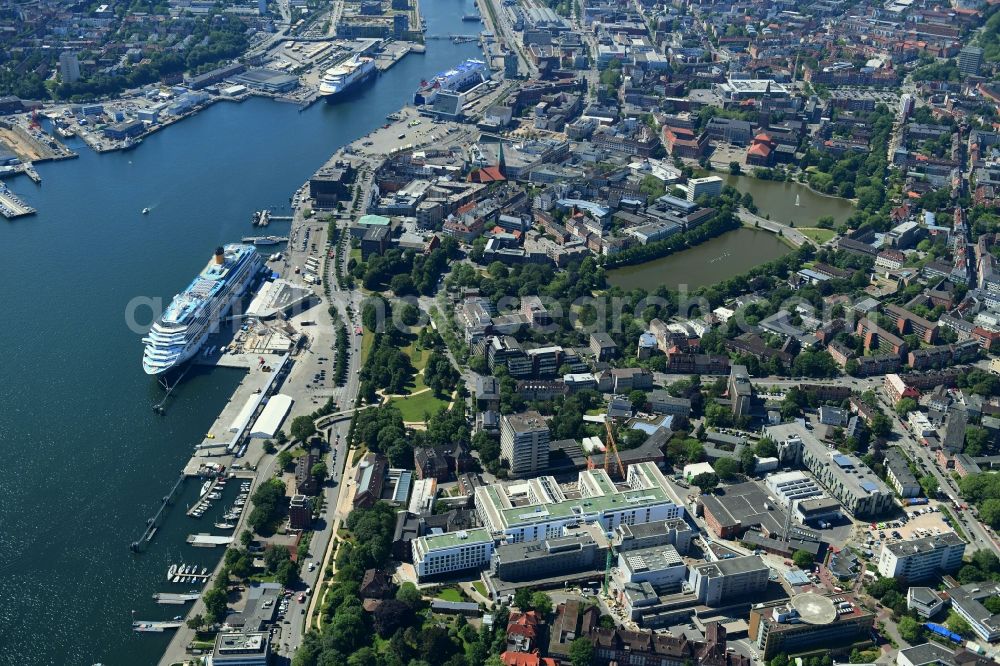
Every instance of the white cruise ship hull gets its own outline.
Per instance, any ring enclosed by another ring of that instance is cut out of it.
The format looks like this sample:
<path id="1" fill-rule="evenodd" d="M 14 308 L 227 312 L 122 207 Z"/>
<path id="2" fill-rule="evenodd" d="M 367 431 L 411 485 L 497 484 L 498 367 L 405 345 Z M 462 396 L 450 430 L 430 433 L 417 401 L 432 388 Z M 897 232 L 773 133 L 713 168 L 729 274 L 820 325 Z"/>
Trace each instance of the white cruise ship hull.
<path id="1" fill-rule="evenodd" d="M 229 313 L 236 302 L 246 293 L 263 266 L 263 260 L 250 245 L 229 245 L 226 250 L 233 252 L 232 265 L 226 264 L 224 274 L 220 268 L 214 272 L 211 263 L 187 290 L 174 298 L 164 315 L 156 321 L 143 341 L 146 345 L 143 356 L 143 370 L 150 375 L 162 375 L 184 364 L 198 353 L 212 333 L 218 330 L 220 323 Z"/>

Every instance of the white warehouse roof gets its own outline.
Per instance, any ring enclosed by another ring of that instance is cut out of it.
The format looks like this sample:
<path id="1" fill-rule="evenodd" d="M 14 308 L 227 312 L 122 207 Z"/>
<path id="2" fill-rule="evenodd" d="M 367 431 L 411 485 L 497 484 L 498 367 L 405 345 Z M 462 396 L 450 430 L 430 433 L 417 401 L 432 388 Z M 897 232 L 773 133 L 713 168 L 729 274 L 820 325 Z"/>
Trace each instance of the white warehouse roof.
<path id="1" fill-rule="evenodd" d="M 282 394 L 276 394 L 270 398 L 257 420 L 251 432 L 251 437 L 260 438 L 272 438 L 289 412 L 294 400 L 289 396 Z"/>

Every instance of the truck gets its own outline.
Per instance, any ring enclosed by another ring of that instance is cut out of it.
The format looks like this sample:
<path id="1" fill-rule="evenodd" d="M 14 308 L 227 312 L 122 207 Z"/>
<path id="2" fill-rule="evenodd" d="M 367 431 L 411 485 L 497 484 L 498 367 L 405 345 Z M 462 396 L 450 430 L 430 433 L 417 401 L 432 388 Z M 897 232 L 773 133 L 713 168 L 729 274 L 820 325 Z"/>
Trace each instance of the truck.
<path id="1" fill-rule="evenodd" d="M 929 502 L 928 498 L 911 498 L 904 501 L 904 506 L 912 506 L 925 505 Z"/>

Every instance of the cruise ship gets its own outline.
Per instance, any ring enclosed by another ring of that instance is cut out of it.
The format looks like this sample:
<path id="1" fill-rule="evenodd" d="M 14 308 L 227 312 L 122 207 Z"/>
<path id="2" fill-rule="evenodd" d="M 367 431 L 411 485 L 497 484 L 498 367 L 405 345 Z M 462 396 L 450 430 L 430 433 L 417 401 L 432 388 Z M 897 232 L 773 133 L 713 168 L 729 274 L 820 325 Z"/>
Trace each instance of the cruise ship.
<path id="1" fill-rule="evenodd" d="M 182 293 L 175 296 L 164 313 L 153 325 L 144 339 L 143 370 L 150 375 L 159 375 L 179 366 L 198 352 L 210 333 L 214 331 L 236 301 L 244 294 L 265 264 L 252 245 L 242 244 L 229 244 L 224 247 L 218 247 L 209 263 Z"/>
<path id="2" fill-rule="evenodd" d="M 327 70 L 322 77 L 319 90 L 320 94 L 327 100 L 331 100 L 340 95 L 353 86 L 362 82 L 376 74 L 375 59 L 355 54 L 353 57 Z"/>
<path id="3" fill-rule="evenodd" d="M 440 91 L 464 92 L 486 80 L 489 74 L 485 62 L 480 60 L 469 59 L 452 69 L 437 75 L 430 81 L 422 80 L 420 88 L 414 93 L 414 104 L 418 106 L 432 103 Z"/>

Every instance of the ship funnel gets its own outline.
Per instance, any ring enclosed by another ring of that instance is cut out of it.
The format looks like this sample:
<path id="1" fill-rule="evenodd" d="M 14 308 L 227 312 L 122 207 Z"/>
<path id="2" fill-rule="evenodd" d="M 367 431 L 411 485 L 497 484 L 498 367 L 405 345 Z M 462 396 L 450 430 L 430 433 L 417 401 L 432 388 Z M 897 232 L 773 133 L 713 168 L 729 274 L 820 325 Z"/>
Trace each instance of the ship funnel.
<path id="1" fill-rule="evenodd" d="M 218 246 L 215 250 L 214 256 L 216 264 L 221 265 L 224 263 L 224 249 L 222 246 Z"/>

